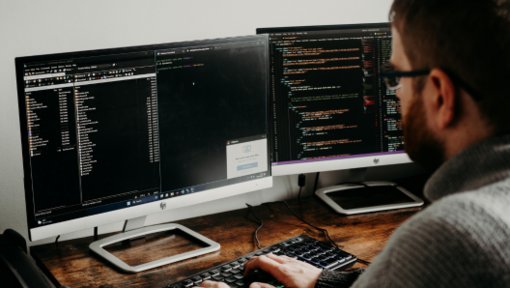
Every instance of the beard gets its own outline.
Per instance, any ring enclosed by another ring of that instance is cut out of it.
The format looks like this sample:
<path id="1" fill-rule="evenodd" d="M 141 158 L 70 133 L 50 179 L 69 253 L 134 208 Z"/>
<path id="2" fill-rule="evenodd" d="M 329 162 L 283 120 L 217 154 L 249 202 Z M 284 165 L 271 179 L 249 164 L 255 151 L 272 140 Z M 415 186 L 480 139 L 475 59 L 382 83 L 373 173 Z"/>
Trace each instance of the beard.
<path id="1" fill-rule="evenodd" d="M 404 136 L 405 142 L 404 146 L 406 151 L 411 159 L 431 172 L 437 170 L 445 160 L 444 144 L 436 137 L 427 124 L 422 95 L 413 95 L 408 111 L 403 120 Z"/>

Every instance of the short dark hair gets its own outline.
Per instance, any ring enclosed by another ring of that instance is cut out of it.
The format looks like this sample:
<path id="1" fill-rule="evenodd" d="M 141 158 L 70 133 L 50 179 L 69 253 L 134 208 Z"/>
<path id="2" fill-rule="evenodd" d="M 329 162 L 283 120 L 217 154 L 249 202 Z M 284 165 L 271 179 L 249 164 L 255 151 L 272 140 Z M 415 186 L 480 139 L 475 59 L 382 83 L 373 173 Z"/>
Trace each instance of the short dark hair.
<path id="1" fill-rule="evenodd" d="M 439 68 L 454 73 L 458 77 L 468 83 L 483 95 L 483 99 L 477 102 L 481 112 L 492 126 L 497 134 L 510 133 L 510 0 L 395 0 L 390 11 L 390 21 L 401 36 L 405 52 L 414 70 Z"/>

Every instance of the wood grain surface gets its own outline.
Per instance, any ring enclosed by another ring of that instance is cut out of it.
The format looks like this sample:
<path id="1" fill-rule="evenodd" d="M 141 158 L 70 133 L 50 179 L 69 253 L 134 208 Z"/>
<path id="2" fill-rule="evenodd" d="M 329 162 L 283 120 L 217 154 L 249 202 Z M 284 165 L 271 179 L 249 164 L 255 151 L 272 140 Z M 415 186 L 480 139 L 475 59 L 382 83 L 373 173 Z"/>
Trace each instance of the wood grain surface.
<path id="1" fill-rule="evenodd" d="M 189 228 L 221 244 L 219 251 L 136 274 L 128 274 L 121 272 L 88 250 L 88 245 L 95 240 L 91 237 L 67 241 L 57 244 L 48 244 L 30 248 L 33 256 L 48 269 L 61 285 L 72 287 L 160 287 L 206 269 L 249 253 L 257 249 L 254 233 L 255 229 L 259 226 L 247 209 L 233 211 L 176 222 Z M 372 261 L 382 249 L 390 236 L 398 226 L 422 208 L 414 208 L 351 216 L 342 216 L 335 212 L 316 197 L 306 197 L 301 200 L 302 205 L 296 200 L 288 201 L 292 209 L 312 224 L 329 230 L 331 237 L 341 248 L 363 260 Z M 322 241 L 326 241 L 325 235 L 302 222 L 292 215 L 282 203 L 255 206 L 253 210 L 264 223 L 264 227 L 258 233 L 262 248 L 300 234 L 304 234 Z M 160 233 L 147 238 L 146 243 L 118 244 L 109 248 L 110 252 L 132 265 L 148 262 L 181 252 L 200 248 L 199 244 L 181 235 Z M 362 264 L 358 263 L 353 268 L 366 267 Z M 113 234 L 99 236 L 103 238 Z"/>

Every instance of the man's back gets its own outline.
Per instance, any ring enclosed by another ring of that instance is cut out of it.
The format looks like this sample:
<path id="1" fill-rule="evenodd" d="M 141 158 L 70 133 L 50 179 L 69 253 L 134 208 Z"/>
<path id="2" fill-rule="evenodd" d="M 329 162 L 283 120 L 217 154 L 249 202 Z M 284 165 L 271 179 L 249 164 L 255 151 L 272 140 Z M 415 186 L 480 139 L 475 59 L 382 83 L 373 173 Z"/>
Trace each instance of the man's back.
<path id="1" fill-rule="evenodd" d="M 436 202 L 410 219 L 395 231 L 385 248 L 368 269 L 356 281 L 354 287 L 491 287 L 510 287 L 510 194 L 510 145 L 510 136 L 504 136 L 477 144 L 467 149 L 451 159 L 436 172 L 428 182 L 425 193 L 428 198 Z"/>

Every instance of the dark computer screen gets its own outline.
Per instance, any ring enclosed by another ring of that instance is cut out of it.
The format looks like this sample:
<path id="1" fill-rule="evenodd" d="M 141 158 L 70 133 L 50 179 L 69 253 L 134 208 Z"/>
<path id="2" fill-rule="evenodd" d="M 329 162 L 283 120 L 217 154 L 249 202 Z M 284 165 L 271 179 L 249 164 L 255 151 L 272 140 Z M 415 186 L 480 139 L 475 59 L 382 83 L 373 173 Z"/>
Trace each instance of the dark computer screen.
<path id="1" fill-rule="evenodd" d="M 156 55 L 158 92 L 159 98 L 161 155 L 166 161 L 161 162 L 162 189 L 167 190 L 191 186 L 195 183 L 207 183 L 207 187 L 212 188 L 217 181 L 226 179 L 230 183 L 245 181 L 242 171 L 227 176 L 227 169 L 221 169 L 235 162 L 237 155 L 229 153 L 228 143 L 246 142 L 262 140 L 266 143 L 266 99 L 260 95 L 266 95 L 267 65 L 263 43 L 259 42 L 258 46 L 251 43 L 235 43 L 212 46 L 188 47 L 158 51 Z M 267 167 L 257 167 L 262 172 L 267 171 Z M 258 162 L 253 159 L 252 163 Z"/>
<path id="2" fill-rule="evenodd" d="M 410 203 L 417 202 L 413 199 L 394 186 L 369 186 L 371 187 L 354 188 L 328 193 L 326 195 L 337 204 L 344 209 L 357 209 L 367 207 Z"/>
<path id="3" fill-rule="evenodd" d="M 91 51 L 16 58 L 23 151 L 29 215 L 29 227 L 35 227 L 128 207 L 162 199 L 175 197 L 258 178 L 270 176 L 267 136 L 267 37 L 248 37 Z"/>
<path id="4" fill-rule="evenodd" d="M 403 152 L 404 144 L 399 102 L 393 91 L 387 90 L 379 74 L 383 65 L 388 62 L 391 55 L 391 30 L 387 23 L 372 24 L 276 28 L 265 28 L 257 29 L 257 34 L 269 34 L 270 52 L 270 106 L 272 118 L 270 122 L 273 151 L 271 159 L 274 165 L 336 159 L 346 157 Z"/>

